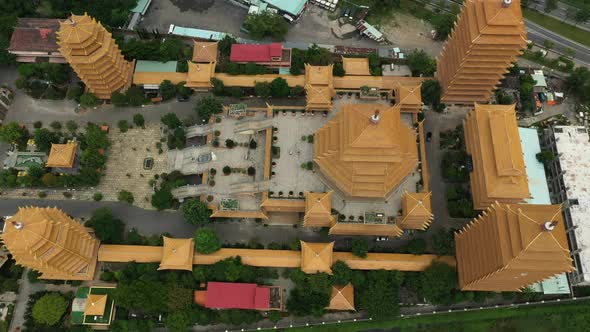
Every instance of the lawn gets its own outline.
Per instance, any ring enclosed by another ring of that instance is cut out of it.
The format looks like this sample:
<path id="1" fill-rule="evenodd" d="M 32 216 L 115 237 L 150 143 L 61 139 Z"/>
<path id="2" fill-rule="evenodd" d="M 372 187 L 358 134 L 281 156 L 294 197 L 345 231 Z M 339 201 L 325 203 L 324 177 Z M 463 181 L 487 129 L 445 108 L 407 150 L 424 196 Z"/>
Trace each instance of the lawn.
<path id="1" fill-rule="evenodd" d="M 432 331 L 443 332 L 460 332 L 464 331 L 493 332 L 532 331 L 540 332 L 561 331 L 590 331 L 590 322 L 588 318 L 590 306 L 590 300 L 581 300 L 581 301 L 514 308 L 504 308 L 421 316 L 416 316 L 409 318 L 399 318 L 387 321 L 378 321 L 354 323 L 333 324 L 325 326 L 315 326 L 308 328 L 300 328 L 290 329 L 290 331 L 318 331 L 333 332 L 363 331 L 371 329 L 385 329 L 400 328 L 402 332 L 428 332 Z"/>
<path id="2" fill-rule="evenodd" d="M 546 28 L 569 39 L 590 47 L 590 32 L 576 27 L 572 25 L 562 22 L 561 21 L 532 10 L 530 9 L 523 9 L 523 14 L 525 18 L 530 20 L 537 24 Z"/>

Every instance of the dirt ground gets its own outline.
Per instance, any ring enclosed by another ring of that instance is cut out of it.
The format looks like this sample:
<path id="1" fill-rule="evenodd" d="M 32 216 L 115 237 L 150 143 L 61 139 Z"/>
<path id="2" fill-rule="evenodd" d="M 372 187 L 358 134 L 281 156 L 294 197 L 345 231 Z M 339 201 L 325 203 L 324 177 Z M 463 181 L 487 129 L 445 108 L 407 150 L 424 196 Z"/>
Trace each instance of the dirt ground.
<path id="1" fill-rule="evenodd" d="M 426 53 L 432 56 L 437 56 L 442 49 L 443 43 L 431 39 L 430 34 L 432 27 L 429 22 L 424 21 L 410 15 L 399 13 L 395 13 L 395 19 L 382 26 L 381 30 L 389 41 L 395 45 L 405 49 L 424 49 Z"/>

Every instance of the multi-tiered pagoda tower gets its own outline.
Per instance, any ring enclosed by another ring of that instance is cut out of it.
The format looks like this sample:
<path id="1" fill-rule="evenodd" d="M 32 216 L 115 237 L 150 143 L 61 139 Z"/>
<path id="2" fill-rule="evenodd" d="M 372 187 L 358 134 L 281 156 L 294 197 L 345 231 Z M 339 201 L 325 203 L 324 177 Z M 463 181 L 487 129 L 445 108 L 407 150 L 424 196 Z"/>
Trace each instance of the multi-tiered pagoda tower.
<path id="1" fill-rule="evenodd" d="M 131 64 L 125 60 L 111 34 L 98 22 L 86 14 L 82 15 L 73 15 L 67 20 L 60 22 L 60 28 L 57 34 L 58 38 L 59 50 L 80 78 L 86 85 L 91 93 L 95 94 L 99 99 L 110 99 L 112 93 L 126 87 L 130 79 L 132 68 Z"/>
<path id="2" fill-rule="evenodd" d="M 92 280 L 96 266 L 98 250 L 100 243 L 82 224 L 71 218 L 62 211 L 55 208 L 25 207 L 20 209 L 17 213 L 5 222 L 2 239 L 15 260 L 17 264 L 36 270 L 41 273 L 41 278 L 46 279 L 71 280 Z"/>
<path id="3" fill-rule="evenodd" d="M 440 55 L 437 62 L 437 76 L 443 88 L 443 94 L 442 101 L 446 103 L 469 104 L 476 102 L 484 103 L 489 101 L 492 94 L 497 85 L 527 44 L 527 39 L 519 0 L 466 0 L 453 32 Z"/>

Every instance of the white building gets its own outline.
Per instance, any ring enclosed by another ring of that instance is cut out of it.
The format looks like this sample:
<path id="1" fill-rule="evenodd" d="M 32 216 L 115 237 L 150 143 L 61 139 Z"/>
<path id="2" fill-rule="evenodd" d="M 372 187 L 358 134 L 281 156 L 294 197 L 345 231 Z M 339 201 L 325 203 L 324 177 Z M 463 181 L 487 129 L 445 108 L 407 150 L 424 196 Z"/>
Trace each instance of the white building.
<path id="1" fill-rule="evenodd" d="M 574 285 L 590 285 L 590 156 L 590 139 L 587 129 L 582 126 L 557 126 L 546 130 L 544 137 L 544 145 L 555 154 L 556 158 L 548 165 L 548 177 L 552 203 L 563 203 L 564 219 L 569 244 L 576 271 L 570 274 L 570 282 Z"/>

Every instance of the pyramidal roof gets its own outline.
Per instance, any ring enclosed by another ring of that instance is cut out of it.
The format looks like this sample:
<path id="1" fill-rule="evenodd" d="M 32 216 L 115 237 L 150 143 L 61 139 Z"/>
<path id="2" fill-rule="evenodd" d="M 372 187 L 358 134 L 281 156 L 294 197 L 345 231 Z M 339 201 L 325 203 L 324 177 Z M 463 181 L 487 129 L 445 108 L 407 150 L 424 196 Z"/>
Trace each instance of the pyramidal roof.
<path id="1" fill-rule="evenodd" d="M 106 308 L 107 300 L 107 294 L 89 294 L 86 300 L 86 304 L 84 312 L 84 315 L 89 316 L 103 316 Z"/>
<path id="2" fill-rule="evenodd" d="M 323 127 L 316 134 L 316 143 L 314 147 L 314 160 L 318 165 L 323 174 L 339 189 L 349 196 L 370 197 L 385 197 L 409 174 L 415 169 L 418 163 L 418 156 L 415 131 L 401 122 L 399 106 L 389 106 L 381 104 L 344 104 L 336 115 Z"/>
<path id="3" fill-rule="evenodd" d="M 332 267 L 332 257 L 334 242 L 324 243 L 312 243 L 301 241 L 301 270 L 306 273 L 313 273 L 324 272 L 332 275 L 331 265 Z"/>
<path id="4" fill-rule="evenodd" d="M 397 223 L 398 226 L 403 229 L 417 229 L 424 230 L 429 226 L 433 219 L 433 215 L 431 209 L 431 192 L 412 193 L 405 191 L 402 197 L 402 209 L 403 213 L 401 218 L 398 218 Z"/>
<path id="5" fill-rule="evenodd" d="M 333 226 L 334 218 L 331 214 L 332 204 L 332 192 L 318 193 L 307 192 L 305 195 L 305 205 L 304 226 L 321 227 Z"/>
<path id="6" fill-rule="evenodd" d="M 355 311 L 354 300 L 354 289 L 353 284 L 349 283 L 345 286 L 333 285 L 332 290 L 331 297 L 329 306 L 325 309 L 332 310 L 344 310 Z"/>
<path id="7" fill-rule="evenodd" d="M 164 237 L 163 238 L 164 242 L 162 259 L 158 270 L 167 270 L 171 269 L 176 270 L 187 270 L 192 271 L 194 250 L 194 242 L 192 238 L 184 239 Z"/>

